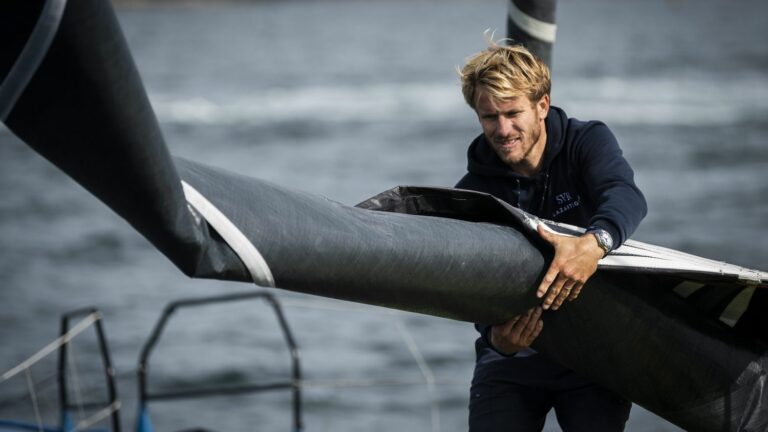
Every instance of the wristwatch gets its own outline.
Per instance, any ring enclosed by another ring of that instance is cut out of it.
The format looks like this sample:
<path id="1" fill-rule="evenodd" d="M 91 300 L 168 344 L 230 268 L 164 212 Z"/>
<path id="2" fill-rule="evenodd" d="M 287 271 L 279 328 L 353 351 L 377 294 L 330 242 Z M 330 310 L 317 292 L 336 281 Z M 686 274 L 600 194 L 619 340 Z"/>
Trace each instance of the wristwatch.
<path id="1" fill-rule="evenodd" d="M 586 232 L 594 235 L 597 241 L 598 245 L 604 252 L 604 257 L 612 250 L 613 246 L 613 240 L 611 235 L 605 230 L 601 228 L 597 227 L 589 227 Z"/>

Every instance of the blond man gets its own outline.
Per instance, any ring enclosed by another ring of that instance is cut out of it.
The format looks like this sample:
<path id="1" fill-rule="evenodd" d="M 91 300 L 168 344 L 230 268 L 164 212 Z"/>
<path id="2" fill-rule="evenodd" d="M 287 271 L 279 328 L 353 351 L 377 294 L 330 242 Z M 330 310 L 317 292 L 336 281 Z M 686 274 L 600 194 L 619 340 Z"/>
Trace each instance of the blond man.
<path id="1" fill-rule="evenodd" d="M 584 122 L 568 117 L 563 110 L 550 105 L 551 76 L 546 65 L 522 46 L 504 46 L 492 43 L 489 48 L 471 57 L 461 70 L 462 91 L 466 102 L 477 114 L 482 132 L 470 145 L 468 152 L 468 172 L 455 187 L 489 193 L 532 214 L 551 220 L 587 227 L 587 232 L 582 237 L 564 237 L 539 230 L 542 237 L 554 247 L 555 255 L 537 290 L 542 305 L 504 323 L 476 324 L 481 336 L 476 343 L 477 360 L 471 389 L 469 422 L 471 431 L 541 431 L 549 410 L 554 409 L 563 431 L 622 431 L 632 404 L 530 348 L 538 335 L 545 330 L 542 315 L 562 307 L 566 300 L 576 300 L 603 256 L 623 243 L 637 227 L 647 211 L 645 199 L 634 183 L 632 169 L 624 158 L 614 136 L 604 123 L 593 121 Z"/>

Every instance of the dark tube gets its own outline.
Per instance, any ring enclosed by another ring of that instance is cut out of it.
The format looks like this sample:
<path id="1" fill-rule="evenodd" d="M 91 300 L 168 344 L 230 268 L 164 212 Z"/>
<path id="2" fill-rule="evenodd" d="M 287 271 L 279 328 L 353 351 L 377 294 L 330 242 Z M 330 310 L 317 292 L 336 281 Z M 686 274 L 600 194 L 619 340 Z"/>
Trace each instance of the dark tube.
<path id="1" fill-rule="evenodd" d="M 552 63 L 552 49 L 555 39 L 556 27 L 555 20 L 556 0 L 509 0 L 509 5 L 507 25 L 507 37 L 515 43 L 523 44 L 550 67 Z"/>

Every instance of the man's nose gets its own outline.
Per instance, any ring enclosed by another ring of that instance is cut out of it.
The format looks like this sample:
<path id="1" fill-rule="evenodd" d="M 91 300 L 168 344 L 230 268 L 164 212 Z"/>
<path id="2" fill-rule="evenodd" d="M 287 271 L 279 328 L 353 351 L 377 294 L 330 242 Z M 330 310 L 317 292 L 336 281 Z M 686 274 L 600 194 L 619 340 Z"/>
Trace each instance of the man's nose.
<path id="1" fill-rule="evenodd" d="M 497 134 L 501 136 L 507 136 L 512 132 L 513 128 L 513 121 L 510 119 L 503 117 L 505 116 L 500 116 L 498 120 L 497 127 Z"/>

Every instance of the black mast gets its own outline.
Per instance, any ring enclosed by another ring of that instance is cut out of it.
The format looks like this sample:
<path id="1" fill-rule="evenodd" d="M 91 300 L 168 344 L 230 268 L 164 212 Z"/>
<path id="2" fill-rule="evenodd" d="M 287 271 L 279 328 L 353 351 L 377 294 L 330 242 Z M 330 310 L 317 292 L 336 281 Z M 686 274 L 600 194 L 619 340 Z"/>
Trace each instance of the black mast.
<path id="1" fill-rule="evenodd" d="M 556 30 L 555 19 L 556 0 L 510 0 L 507 24 L 507 37 L 515 43 L 521 43 L 541 59 L 551 68 L 551 59 Z"/>

